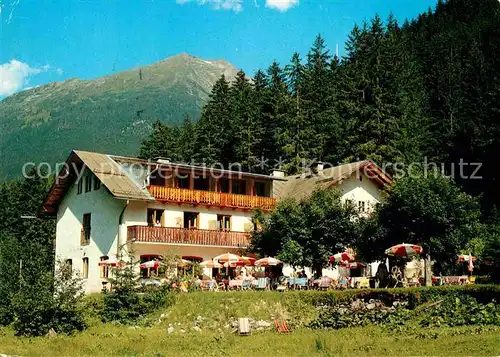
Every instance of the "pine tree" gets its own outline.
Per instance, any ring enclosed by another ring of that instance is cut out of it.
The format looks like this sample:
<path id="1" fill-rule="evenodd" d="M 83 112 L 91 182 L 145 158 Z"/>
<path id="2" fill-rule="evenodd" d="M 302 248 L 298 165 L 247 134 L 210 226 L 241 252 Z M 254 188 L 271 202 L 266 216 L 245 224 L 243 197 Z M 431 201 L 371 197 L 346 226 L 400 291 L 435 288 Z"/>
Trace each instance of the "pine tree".
<path id="1" fill-rule="evenodd" d="M 304 87 L 305 108 L 304 112 L 305 120 L 305 124 L 302 128 L 302 134 L 307 139 L 303 144 L 307 149 L 303 155 L 308 159 L 323 159 L 324 153 L 325 143 L 327 139 L 327 127 L 332 115 L 328 109 L 331 105 L 333 87 L 330 82 L 330 63 L 331 57 L 322 37 L 318 35 L 315 40 L 312 47 L 307 55 L 307 62 L 305 66 L 304 77 Z"/>
<path id="2" fill-rule="evenodd" d="M 162 124 L 158 119 L 153 125 L 153 129 L 150 137 L 142 142 L 139 157 L 145 159 L 151 159 L 153 160 L 160 157 L 167 158 L 177 161 L 181 159 L 179 152 L 178 139 L 179 141 L 179 128 Z"/>
<path id="3" fill-rule="evenodd" d="M 302 161 L 305 157 L 305 141 L 304 135 L 305 119 L 304 115 L 305 105 L 304 101 L 305 69 L 301 61 L 299 53 L 295 52 L 292 57 L 290 64 L 285 67 L 285 72 L 292 99 L 291 104 L 291 112 L 288 120 L 288 124 L 282 134 L 283 150 L 290 167 L 295 171 L 300 167 Z"/>
<path id="4" fill-rule="evenodd" d="M 204 108 L 200 119 L 196 126 L 196 142 L 195 146 L 196 152 L 196 159 L 207 164 L 221 163 L 223 166 L 227 166 L 232 161 L 233 155 L 231 144 L 233 141 L 231 127 L 231 123 L 229 101 L 229 84 L 226 80 L 223 74 L 215 84 L 210 95 L 209 101 Z"/>
<path id="5" fill-rule="evenodd" d="M 194 161 L 195 155 L 195 143 L 196 139 L 195 134 L 195 127 L 192 122 L 190 117 L 187 113 L 180 128 L 180 133 L 178 141 L 179 151 L 179 156 L 181 160 L 186 163 L 190 163 Z"/>
<path id="6" fill-rule="evenodd" d="M 231 121 L 234 147 L 233 151 L 234 153 L 233 163 L 240 163 L 245 171 L 252 171 L 257 163 L 257 153 L 256 149 L 260 140 L 260 136 L 258 132 L 257 111 L 258 109 L 257 104 L 253 100 L 253 88 L 244 72 L 240 70 L 236 76 L 234 84 L 230 90 L 230 95 Z"/>
<path id="7" fill-rule="evenodd" d="M 268 84 L 267 87 L 268 89 L 264 106 L 264 133 L 262 143 L 263 148 L 265 148 L 264 156 L 268 163 L 274 167 L 279 167 L 287 159 L 283 149 L 287 142 L 284 133 L 289 125 L 290 101 L 290 97 L 284 74 L 278 63 L 274 61 L 267 71 Z"/>

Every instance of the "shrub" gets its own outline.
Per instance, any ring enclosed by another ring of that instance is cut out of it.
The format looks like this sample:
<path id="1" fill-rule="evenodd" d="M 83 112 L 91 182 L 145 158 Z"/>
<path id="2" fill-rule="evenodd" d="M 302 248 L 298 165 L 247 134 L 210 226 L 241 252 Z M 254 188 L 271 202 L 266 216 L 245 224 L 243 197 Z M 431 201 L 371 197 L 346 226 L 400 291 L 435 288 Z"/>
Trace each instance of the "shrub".
<path id="1" fill-rule="evenodd" d="M 113 292 L 104 292 L 102 315 L 102 321 L 107 322 L 114 321 L 126 324 L 134 323 L 145 315 L 161 307 L 167 306 L 170 301 L 169 290 L 169 286 L 153 287 L 148 287 L 143 289 L 144 292 L 139 293 L 136 287 L 138 278 L 136 267 L 138 263 L 135 258 L 134 252 L 130 251 L 128 255 L 128 259 L 124 266 L 114 269 L 113 273 L 114 277 L 111 281 Z"/>
<path id="2" fill-rule="evenodd" d="M 449 326 L 472 325 L 500 325 L 500 308 L 495 303 L 500 296 L 500 286 L 488 285 L 480 286 L 458 286 L 422 288 L 350 291 L 328 292 L 320 293 L 313 298 L 313 302 L 320 311 L 318 317 L 308 325 L 313 328 L 332 328 L 336 329 L 370 324 L 383 325 L 404 325 L 410 320 L 416 321 L 421 326 L 437 326 L 444 325 Z M 404 307 L 391 308 L 395 301 L 403 303 Z M 377 301 L 376 307 L 366 308 L 366 303 Z M 425 309 L 430 306 L 429 312 Z M 352 302 L 358 300 L 356 304 Z M 436 301 L 436 305 L 431 304 Z"/>
<path id="3" fill-rule="evenodd" d="M 441 304 L 430 312 L 429 315 L 420 321 L 420 325 L 423 327 L 431 326 L 432 327 L 446 326 L 479 325 L 500 325 L 500 307 L 496 304 L 491 302 L 487 304 L 480 304 L 475 298 L 468 296 L 464 296 L 460 298 L 456 297 L 448 296 Z"/>
<path id="4" fill-rule="evenodd" d="M 52 327 L 56 332 L 69 334 L 77 331 L 81 331 L 86 328 L 81 304 L 83 296 L 82 283 L 81 279 L 74 276 L 70 266 L 64 263 L 58 262 L 55 275 L 53 277 L 51 273 L 41 274 L 36 283 L 28 284 L 21 279 L 21 288 L 19 292 L 12 297 L 12 309 L 14 316 L 14 328 L 17 335 L 36 336 L 45 335 Z"/>

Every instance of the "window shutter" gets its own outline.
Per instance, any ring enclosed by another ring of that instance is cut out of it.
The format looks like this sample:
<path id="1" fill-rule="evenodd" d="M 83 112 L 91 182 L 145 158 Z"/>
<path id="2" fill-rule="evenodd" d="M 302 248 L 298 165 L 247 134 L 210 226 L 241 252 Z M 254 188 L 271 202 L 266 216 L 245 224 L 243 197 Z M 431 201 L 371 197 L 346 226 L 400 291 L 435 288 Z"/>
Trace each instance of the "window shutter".
<path id="1" fill-rule="evenodd" d="M 217 220 L 212 220 L 208 221 L 208 224 L 209 230 L 216 230 L 218 228 L 217 225 Z"/>
<path id="2" fill-rule="evenodd" d="M 244 230 L 245 232 L 249 232 L 253 231 L 253 223 L 245 223 L 244 226 Z"/>

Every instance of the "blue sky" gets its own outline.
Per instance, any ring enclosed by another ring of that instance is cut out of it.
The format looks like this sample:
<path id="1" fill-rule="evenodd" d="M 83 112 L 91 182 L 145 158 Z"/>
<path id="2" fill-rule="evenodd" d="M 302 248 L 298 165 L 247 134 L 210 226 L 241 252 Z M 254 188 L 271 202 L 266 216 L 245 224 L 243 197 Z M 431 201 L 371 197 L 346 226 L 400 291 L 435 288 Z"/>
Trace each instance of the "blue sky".
<path id="1" fill-rule="evenodd" d="M 28 87 L 75 77 L 89 79 L 155 62 L 173 55 L 184 52 L 206 59 L 224 59 L 252 75 L 257 69 L 267 67 L 274 59 L 283 64 L 287 63 L 293 52 L 298 51 L 304 56 L 318 33 L 322 33 L 333 53 L 338 42 L 341 54 L 345 39 L 354 24 L 373 17 L 378 12 L 384 20 L 391 11 L 401 22 L 406 18 L 411 18 L 435 5 L 436 0 L 148 0 L 126 1 L 106 0 L 0 0 L 0 97 Z"/>

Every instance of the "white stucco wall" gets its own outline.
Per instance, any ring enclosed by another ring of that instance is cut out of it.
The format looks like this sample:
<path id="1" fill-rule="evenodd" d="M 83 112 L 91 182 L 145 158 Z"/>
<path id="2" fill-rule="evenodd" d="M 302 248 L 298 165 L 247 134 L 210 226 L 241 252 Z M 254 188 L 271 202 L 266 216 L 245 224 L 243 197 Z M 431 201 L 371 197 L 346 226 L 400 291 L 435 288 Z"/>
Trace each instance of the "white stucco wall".
<path id="1" fill-rule="evenodd" d="M 245 224 L 251 223 L 251 219 L 254 214 L 250 211 L 245 211 L 212 207 L 209 208 L 201 206 L 170 204 L 163 204 L 155 202 L 150 202 L 139 201 L 135 202 L 130 202 L 124 213 L 124 225 L 128 226 L 139 225 L 147 225 L 147 209 L 155 209 L 164 211 L 164 218 L 163 225 L 167 227 L 178 227 L 178 221 L 183 228 L 184 212 L 192 212 L 199 213 L 199 229 L 209 229 L 209 221 L 217 221 L 217 215 L 231 215 L 231 230 L 237 232 L 245 232 Z"/>
<path id="2" fill-rule="evenodd" d="M 101 256 L 106 256 L 116 255 L 117 247 L 118 219 L 125 202 L 114 198 L 101 183 L 100 190 L 85 191 L 84 187 L 82 194 L 77 195 L 77 187 L 76 183 L 70 187 L 59 208 L 57 216 L 56 239 L 56 259 L 66 260 L 71 258 L 74 271 L 81 273 L 83 269 L 83 257 L 89 258 L 88 278 L 83 281 L 86 292 L 100 291 L 102 287 L 98 263 Z M 91 235 L 90 244 L 82 246 L 80 241 L 83 217 L 87 213 L 91 213 Z"/>
<path id="3" fill-rule="evenodd" d="M 374 206 L 382 200 L 382 194 L 381 196 L 380 186 L 368 178 L 364 174 L 361 182 L 356 175 L 352 175 L 352 176 L 336 186 L 336 187 L 340 189 L 342 193 L 342 200 L 352 200 L 357 207 L 359 201 L 363 201 L 366 202 L 366 209 L 368 213 L 373 210 Z"/>

